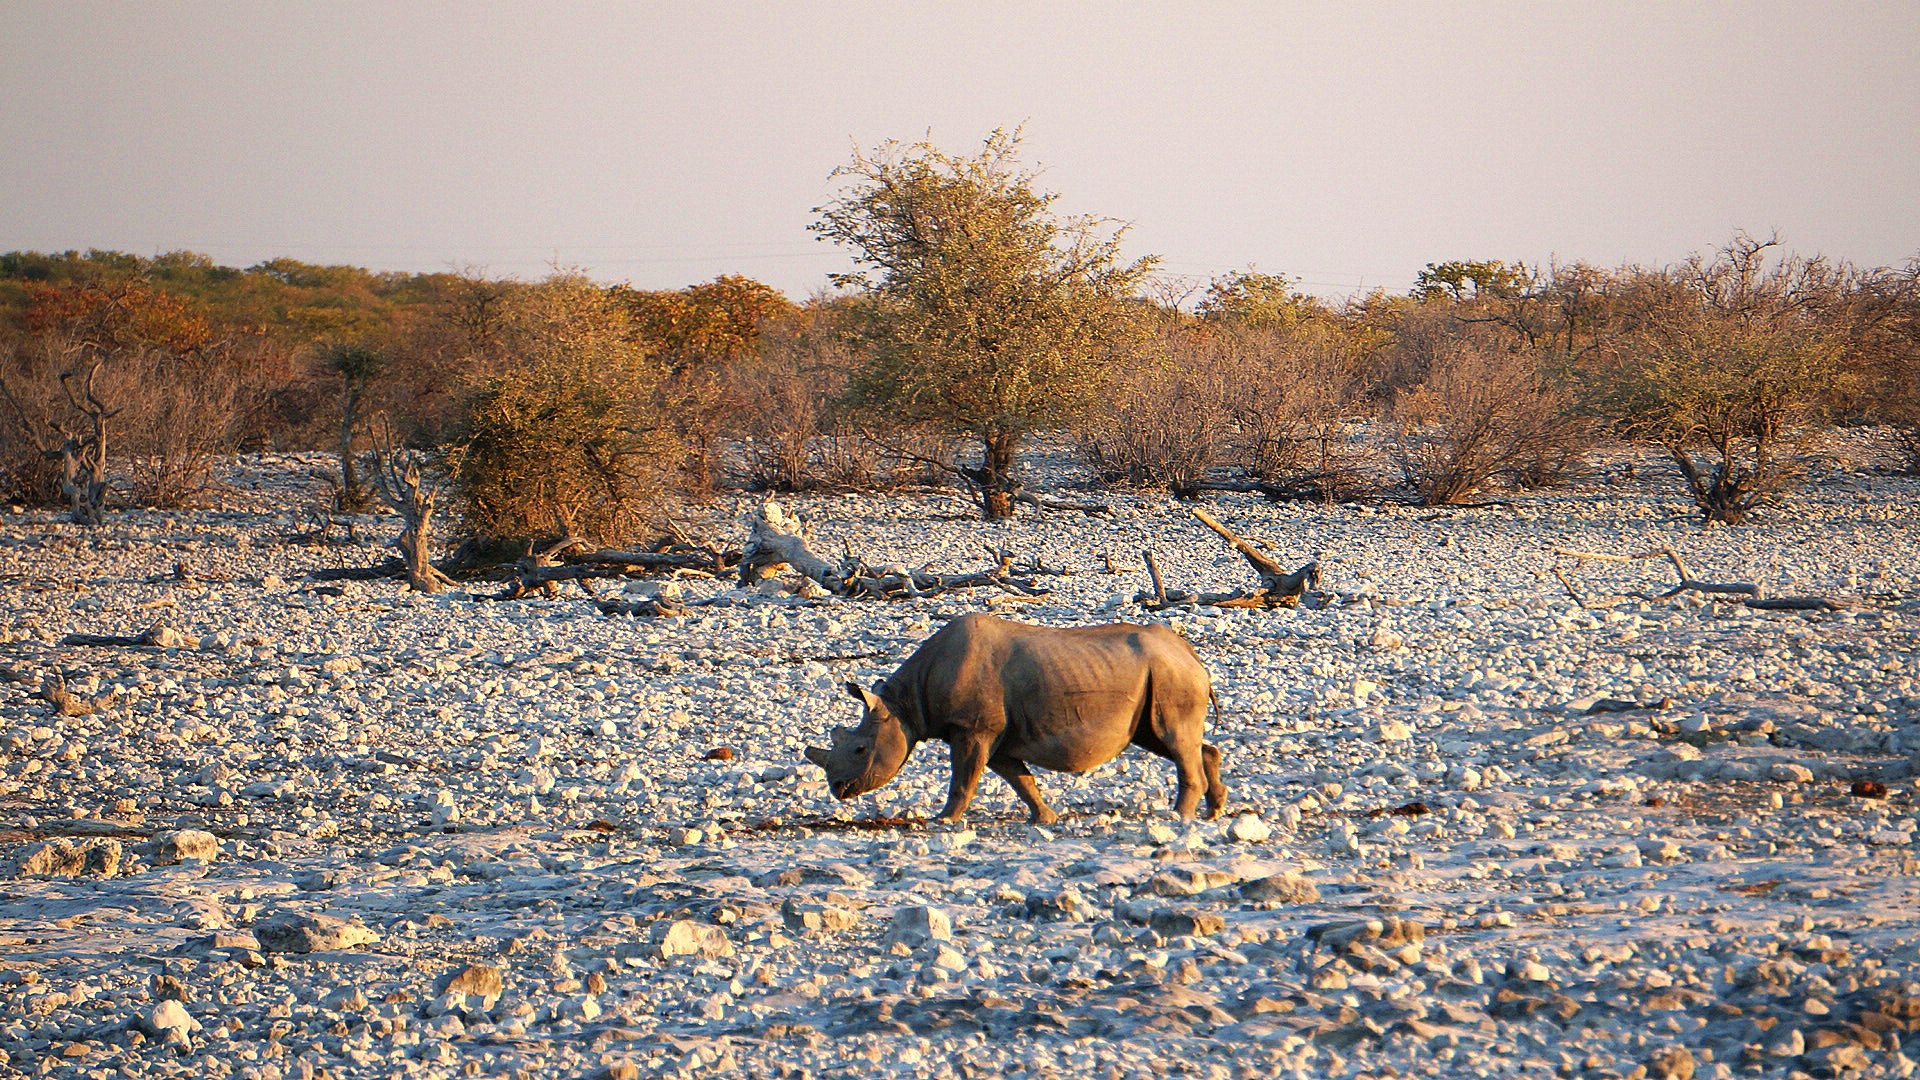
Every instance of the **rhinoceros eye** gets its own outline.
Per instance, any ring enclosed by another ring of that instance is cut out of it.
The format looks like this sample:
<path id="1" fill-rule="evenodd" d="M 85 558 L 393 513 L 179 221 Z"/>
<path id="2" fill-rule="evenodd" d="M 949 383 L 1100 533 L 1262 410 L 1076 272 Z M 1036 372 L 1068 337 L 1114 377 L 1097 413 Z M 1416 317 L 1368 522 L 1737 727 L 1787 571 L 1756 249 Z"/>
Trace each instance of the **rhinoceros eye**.
<path id="1" fill-rule="evenodd" d="M 869 748 L 868 744 L 859 744 L 854 749 L 854 753 L 857 755 L 864 755 L 868 752 Z"/>

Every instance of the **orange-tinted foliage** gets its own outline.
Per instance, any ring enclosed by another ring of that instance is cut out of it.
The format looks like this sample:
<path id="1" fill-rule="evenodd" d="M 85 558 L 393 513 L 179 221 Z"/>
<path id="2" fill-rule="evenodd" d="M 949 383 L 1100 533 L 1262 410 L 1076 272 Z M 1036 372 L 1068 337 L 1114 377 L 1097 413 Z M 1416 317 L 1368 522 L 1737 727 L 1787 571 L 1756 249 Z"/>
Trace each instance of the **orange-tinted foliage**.
<path id="1" fill-rule="evenodd" d="M 736 360 L 757 347 L 763 326 L 772 319 L 793 312 L 796 307 L 775 289 L 740 275 L 725 275 L 710 282 L 675 291 L 640 291 L 618 286 L 614 292 L 632 311 L 638 335 L 675 368 L 711 362 Z"/>
<path id="2" fill-rule="evenodd" d="M 64 335 L 101 353 L 127 349 L 156 349 L 181 357 L 202 351 L 213 338 L 211 324 L 202 307 L 191 300 L 158 291 L 139 280 L 54 284 L 27 282 L 28 305 L 22 316 L 23 328 L 32 336 Z"/>

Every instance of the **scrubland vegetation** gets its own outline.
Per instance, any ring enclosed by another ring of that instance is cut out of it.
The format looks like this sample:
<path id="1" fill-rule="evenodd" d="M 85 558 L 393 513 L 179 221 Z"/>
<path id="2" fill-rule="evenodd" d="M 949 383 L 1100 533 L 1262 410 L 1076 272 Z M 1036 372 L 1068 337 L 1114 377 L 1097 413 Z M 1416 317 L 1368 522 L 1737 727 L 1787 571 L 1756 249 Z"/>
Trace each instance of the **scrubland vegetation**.
<path id="1" fill-rule="evenodd" d="M 214 455 L 256 448 L 336 450 L 335 510 L 365 509 L 369 425 L 382 416 L 451 476 L 464 531 L 500 541 L 573 535 L 614 543 L 649 534 L 662 504 L 727 488 L 789 491 L 952 479 L 970 488 L 987 518 L 1012 515 L 1020 489 L 1018 451 L 1036 432 L 1066 432 L 1100 483 L 1167 486 L 1183 496 L 1223 485 L 1283 498 L 1416 500 L 1432 506 L 1490 500 L 1576 476 L 1595 443 L 1627 439 L 1667 462 L 1707 522 L 1740 523 L 1795 485 L 1820 425 L 1878 425 L 1920 469 L 1920 264 L 1870 269 L 1790 252 L 1774 238 L 1743 234 L 1671 267 L 1461 260 L 1431 263 L 1404 295 L 1378 290 L 1335 303 L 1302 293 L 1291 278 L 1247 269 L 1183 294 L 1152 277 L 1153 259 L 1122 262 L 1118 222 L 1058 216 L 1018 157 L 1018 135 L 997 132 L 970 158 L 925 145 L 887 144 L 842 168 L 838 196 L 818 211 L 815 231 L 852 252 L 861 271 L 798 303 L 749 278 L 730 275 L 675 291 L 642 291 L 561 270 L 536 283 L 466 273 L 398 274 L 280 259 L 237 270 L 188 251 L 147 258 L 107 251 L 0 254 L 0 498 L 71 506 L 76 520 L 95 521 L 112 505 L 180 506 L 203 495 Z"/>

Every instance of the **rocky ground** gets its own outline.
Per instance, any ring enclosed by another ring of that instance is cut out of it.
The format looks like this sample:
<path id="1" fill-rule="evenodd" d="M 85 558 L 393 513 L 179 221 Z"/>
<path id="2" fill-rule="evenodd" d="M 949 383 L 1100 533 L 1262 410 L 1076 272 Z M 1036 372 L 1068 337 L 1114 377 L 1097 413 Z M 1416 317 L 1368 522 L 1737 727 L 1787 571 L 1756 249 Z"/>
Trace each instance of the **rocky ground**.
<path id="1" fill-rule="evenodd" d="M 889 789 L 837 804 L 799 750 L 855 716 L 840 682 L 877 680 L 946 619 L 996 600 L 986 592 L 895 603 L 807 600 L 692 580 L 667 586 L 698 606 L 684 619 L 603 617 L 581 595 L 513 604 L 409 595 L 394 581 L 314 585 L 309 569 L 377 562 L 375 547 L 296 543 L 299 458 L 238 461 L 220 510 L 126 514 L 91 532 L 16 508 L 0 529 L 0 861 L 0 1074 L 106 1077 L 675 1076 L 1909 1076 L 1920 1040 L 1920 877 L 1913 796 L 1920 739 L 1920 534 L 1912 479 L 1835 469 L 1758 527 L 1701 531 L 1664 477 L 1612 478 L 1481 510 L 1280 506 L 1229 496 L 1208 503 L 1235 530 L 1270 541 L 1288 566 L 1318 555 L 1335 602 L 1313 610 L 1148 612 L 1132 602 L 1150 546 L 1173 587 L 1226 588 L 1253 580 L 1238 556 L 1165 496 L 1119 497 L 1109 518 L 1061 514 L 986 526 L 953 494 L 795 499 L 818 549 L 961 572 L 983 565 L 983 543 L 1069 570 L 1046 597 L 994 610 L 1055 625 L 1163 618 L 1183 630 L 1215 673 L 1230 811 L 1217 823 L 1174 821 L 1170 766 L 1135 754 L 1086 777 L 1042 776 L 1061 825 L 1030 828 L 1009 789 L 989 775 L 964 828 L 923 825 L 945 793 L 945 749 L 925 746 Z M 1659 591 L 1673 576 L 1664 561 L 1576 566 L 1553 548 L 1629 553 L 1671 545 L 1701 577 L 1848 601 L 1847 611 L 1763 611 L 1699 595 L 1602 603 L 1608 593 Z M 136 634 L 159 621 L 178 635 L 155 646 L 59 645 L 67 633 Z M 54 674 L 66 677 L 67 714 L 41 692 Z M 358 529 L 370 546 L 394 526 L 370 517 Z M 731 529 L 726 501 L 698 523 Z"/>

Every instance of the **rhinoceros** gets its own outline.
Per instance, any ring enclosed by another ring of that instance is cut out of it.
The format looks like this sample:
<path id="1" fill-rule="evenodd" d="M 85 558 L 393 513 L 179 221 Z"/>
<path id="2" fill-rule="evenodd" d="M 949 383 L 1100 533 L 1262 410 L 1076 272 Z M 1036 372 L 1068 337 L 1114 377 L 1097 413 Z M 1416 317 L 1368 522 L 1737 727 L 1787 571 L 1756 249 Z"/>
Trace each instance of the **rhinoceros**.
<path id="1" fill-rule="evenodd" d="M 1004 777 L 1029 808 L 1034 824 L 1052 824 L 1058 817 L 1041 796 L 1029 765 L 1055 771 L 1086 772 L 1116 758 L 1130 743 L 1174 761 L 1178 772 L 1177 814 L 1192 819 L 1204 791 L 1210 818 L 1219 815 L 1226 792 L 1219 778 L 1220 751 L 1203 741 L 1203 729 L 1212 695 L 1209 674 L 1188 643 L 1166 625 L 1110 625 L 1082 628 L 1041 628 L 974 613 L 954 620 L 926 641 L 891 676 L 871 690 L 849 681 L 845 689 L 865 706 L 859 727 L 834 729 L 831 748 L 807 747 L 806 758 L 826 771 L 832 795 L 845 801 L 888 784 L 919 741 L 940 740 L 950 745 L 952 772 L 948 799 L 938 819 L 955 822 L 964 815 L 986 767 Z"/>

